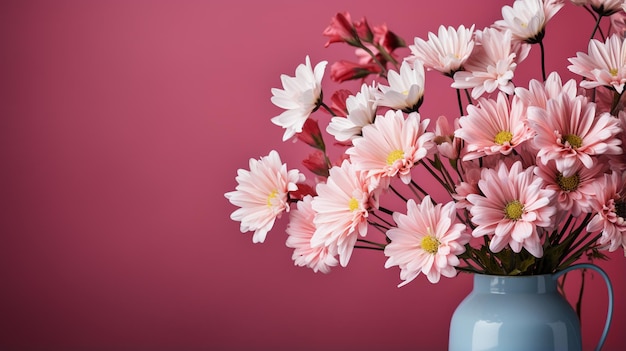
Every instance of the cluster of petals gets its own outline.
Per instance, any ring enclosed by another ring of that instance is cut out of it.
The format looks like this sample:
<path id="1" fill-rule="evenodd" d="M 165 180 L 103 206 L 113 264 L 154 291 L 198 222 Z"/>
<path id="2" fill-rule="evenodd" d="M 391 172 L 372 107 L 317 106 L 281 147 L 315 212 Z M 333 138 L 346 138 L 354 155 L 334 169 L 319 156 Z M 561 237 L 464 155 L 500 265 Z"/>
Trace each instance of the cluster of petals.
<path id="1" fill-rule="evenodd" d="M 549 228 L 553 226 L 553 217 L 556 213 L 556 207 L 552 204 L 555 194 L 554 190 L 543 189 L 543 180 L 534 174 L 534 166 L 523 168 L 521 162 L 517 161 L 509 169 L 504 163 L 500 163 L 495 169 L 483 168 L 478 184 L 481 194 L 468 194 L 467 199 L 472 205 L 471 209 L 472 221 L 476 226 L 472 233 L 473 237 L 491 236 L 489 247 L 492 252 L 499 252 L 508 245 L 513 251 L 519 253 L 523 247 L 535 257 L 543 257 L 543 249 L 538 228 Z"/>
<path id="2" fill-rule="evenodd" d="M 400 277 L 403 281 L 398 287 L 406 285 L 413 280 L 422 272 L 431 283 L 437 283 L 442 275 L 450 278 L 456 276 L 457 272 L 455 268 L 460 262 L 457 256 L 465 252 L 465 246 L 469 241 L 471 237 L 466 231 L 466 225 L 456 220 L 456 209 L 453 202 L 442 204 L 433 205 L 430 196 L 426 196 L 419 205 L 411 198 L 407 203 L 407 214 L 396 212 L 392 215 L 397 226 L 388 230 L 386 235 L 392 240 L 385 248 L 384 253 L 388 258 L 385 264 L 386 268 L 397 266 L 401 269 Z"/>
<path id="3" fill-rule="evenodd" d="M 311 239 L 315 231 L 315 227 L 313 223 L 315 212 L 311 205 L 313 197 L 307 194 L 302 200 L 297 202 L 296 209 L 290 212 L 289 219 L 289 223 L 286 229 L 288 236 L 286 242 L 286 246 L 294 249 L 292 257 L 295 265 L 303 267 L 304 266 L 311 268 L 316 272 L 328 273 L 333 266 L 337 266 L 338 262 L 336 258 L 336 247 L 332 246 L 319 246 L 315 247 L 311 246 Z"/>
<path id="4" fill-rule="evenodd" d="M 337 116 L 332 118 L 326 130 L 330 134 L 334 136 L 337 141 L 349 141 L 361 135 L 361 131 L 363 127 L 372 123 L 375 118 L 377 109 L 376 94 L 377 89 L 375 85 L 370 86 L 366 84 L 362 84 L 360 92 L 355 95 L 350 95 L 346 100 L 347 117 L 343 117 Z"/>
<path id="5" fill-rule="evenodd" d="M 325 46 L 326 47 L 333 43 L 339 43 L 343 42 L 352 43 L 356 40 L 358 40 L 358 37 L 356 31 L 353 26 L 350 14 L 346 12 L 337 13 L 337 14 L 331 18 L 331 23 L 324 30 L 322 34 L 325 36 L 329 37 L 329 39 Z"/>
<path id="6" fill-rule="evenodd" d="M 241 222 L 240 227 L 241 232 L 254 231 L 253 243 L 263 243 L 268 232 L 273 226 L 276 218 L 289 211 L 288 195 L 290 191 L 294 191 L 298 189 L 297 183 L 305 182 L 304 176 L 296 169 L 287 171 L 287 166 L 281 160 L 277 151 L 273 150 L 266 156 L 262 157 L 258 160 L 254 159 L 249 160 L 249 170 L 239 169 L 236 178 L 238 184 L 234 191 L 226 193 L 225 197 L 234 205 L 240 207 L 229 216 L 232 220 Z"/>
<path id="7" fill-rule="evenodd" d="M 474 33 L 474 26 L 467 28 L 462 25 L 456 29 L 452 27 L 446 27 L 441 25 L 436 36 L 433 32 L 428 32 L 428 41 L 418 37 L 414 38 L 414 45 L 408 45 L 412 55 L 405 59 L 409 62 L 419 60 L 423 62 L 425 68 L 429 70 L 433 69 L 447 75 L 452 76 L 457 71 L 461 69 L 473 50 L 474 46 L 473 31 Z"/>
<path id="8" fill-rule="evenodd" d="M 558 72 L 552 72 L 547 76 L 545 83 L 535 79 L 531 79 L 528 85 L 528 88 L 522 87 L 515 87 L 515 96 L 526 106 L 534 106 L 544 108 L 546 108 L 548 100 L 555 98 L 564 93 L 569 97 L 573 98 L 578 94 L 577 89 L 577 84 L 574 79 L 570 79 L 564 85 Z"/>
<path id="9" fill-rule="evenodd" d="M 503 30 L 510 29 L 515 40 L 531 43 L 535 43 L 541 41 L 543 37 L 546 24 L 560 9 L 564 5 L 563 0 L 516 0 L 512 6 L 504 6 L 501 11 L 503 19 L 496 21 L 494 26 Z"/>
<path id="10" fill-rule="evenodd" d="M 465 145 L 463 160 L 470 160 L 484 156 L 498 154 L 507 155 L 511 154 L 514 148 L 533 137 L 533 133 L 526 123 L 524 104 L 514 96 L 511 104 L 504 93 L 499 93 L 496 100 L 485 98 L 479 98 L 477 105 L 471 105 L 467 106 L 468 115 L 461 117 L 459 121 L 460 127 L 455 132 L 455 136 L 464 140 Z"/>
<path id="11" fill-rule="evenodd" d="M 564 93 L 557 97 L 549 100 L 545 109 L 531 106 L 527 111 L 528 119 L 532 128 L 535 132 L 534 144 L 539 150 L 536 156 L 545 164 L 550 160 L 555 160 L 557 169 L 569 177 L 576 162 L 581 162 L 586 168 L 591 168 L 595 162 L 594 157 L 600 155 L 616 155 L 622 153 L 621 140 L 616 137 L 621 131 L 619 120 L 608 113 L 602 113 L 596 116 L 596 107 L 594 103 L 590 102 L 583 96 L 577 96 L 573 99 Z"/>
<path id="12" fill-rule="evenodd" d="M 529 49 L 528 45 L 516 46 L 512 44 L 512 32 L 509 30 L 501 31 L 495 28 L 485 28 L 484 31 L 475 31 L 475 42 L 474 51 L 464 65 L 464 70 L 456 72 L 453 77 L 454 81 L 451 86 L 458 89 L 472 89 L 471 96 L 476 99 L 485 93 L 491 93 L 498 89 L 508 94 L 514 93 L 514 86 L 511 81 L 518 63 L 526 57 Z"/>
<path id="13" fill-rule="evenodd" d="M 422 120 L 417 112 L 412 112 L 405 118 L 402 111 L 388 110 L 384 116 L 378 116 L 373 123 L 364 127 L 362 131 L 363 136 L 353 140 L 353 146 L 346 151 L 356 169 L 365 173 L 370 180 L 372 187 L 386 187 L 391 177 L 398 176 L 407 185 L 411 180 L 411 170 L 417 162 L 427 156 L 429 150 L 435 146 L 432 140 L 435 134 L 425 131 L 430 121 L 426 119 Z"/>
<path id="14" fill-rule="evenodd" d="M 327 61 L 322 61 L 317 64 L 313 70 L 309 56 L 306 56 L 305 63 L 297 66 L 294 77 L 282 74 L 281 79 L 283 89 L 271 88 L 272 95 L 271 100 L 273 104 L 286 110 L 279 115 L 271 119 L 272 123 L 284 128 L 283 141 L 287 140 L 294 136 L 296 133 L 300 133 L 306 120 L 315 109 L 319 107 L 319 102 L 322 92 L 321 81 L 323 77 Z"/>
<path id="15" fill-rule="evenodd" d="M 571 64 L 567 67 L 571 71 L 586 78 L 585 80 L 581 81 L 580 86 L 587 89 L 603 86 L 610 87 L 620 94 L 623 92 L 626 81 L 626 42 L 616 34 L 612 34 L 604 43 L 596 39 L 591 39 L 589 43 L 587 53 L 578 52 L 576 57 L 568 58 Z"/>
<path id="16" fill-rule="evenodd" d="M 348 160 L 344 160 L 341 165 L 332 167 L 326 183 L 319 183 L 316 188 L 317 195 L 312 201 L 312 207 L 315 212 L 314 223 L 316 229 L 311 239 L 312 247 L 324 246 L 328 247 L 335 246 L 341 266 L 345 267 L 348 263 L 352 254 L 358 236 L 366 236 L 368 225 L 367 221 L 370 209 L 376 206 L 368 189 L 368 183 L 363 172 L 357 171 Z"/>
<path id="17" fill-rule="evenodd" d="M 597 243 L 610 251 L 615 251 L 621 246 L 626 248 L 626 174 L 615 172 L 609 174 L 605 174 L 604 181 L 595 182 L 594 187 L 596 194 L 593 198 L 592 206 L 596 213 L 587 226 L 587 230 L 591 232 L 601 231 L 602 233 Z"/>
<path id="18" fill-rule="evenodd" d="M 590 6 L 593 10 L 601 16 L 609 16 L 617 12 L 625 10 L 624 9 L 625 0 L 569 0 L 574 4 L 580 6 Z"/>
<path id="19" fill-rule="evenodd" d="M 455 131 L 460 128 L 459 118 L 455 118 L 452 127 L 446 116 L 439 116 L 436 122 L 435 127 L 434 137 L 433 141 L 436 145 L 439 155 L 452 160 L 456 160 L 459 156 L 461 145 L 461 140 L 454 135 Z"/>
<path id="20" fill-rule="evenodd" d="M 556 205 L 560 211 L 571 214 L 576 217 L 582 214 L 591 212 L 591 202 L 595 194 L 594 184 L 602 178 L 607 168 L 606 164 L 598 162 L 591 168 L 586 168 L 580 163 L 576 163 L 569 171 L 570 176 L 564 176 L 562 172 L 557 169 L 555 162 L 552 160 L 546 164 L 538 163 L 535 172 L 544 182 L 544 187 L 555 191 Z"/>
<path id="21" fill-rule="evenodd" d="M 425 78 L 423 62 L 416 60 L 411 64 L 406 61 L 402 62 L 399 73 L 390 69 L 388 73 L 388 78 L 389 86 L 379 84 L 380 91 L 377 98 L 379 105 L 388 107 L 398 110 L 403 110 L 407 112 L 413 111 L 417 111 L 423 99 Z"/>

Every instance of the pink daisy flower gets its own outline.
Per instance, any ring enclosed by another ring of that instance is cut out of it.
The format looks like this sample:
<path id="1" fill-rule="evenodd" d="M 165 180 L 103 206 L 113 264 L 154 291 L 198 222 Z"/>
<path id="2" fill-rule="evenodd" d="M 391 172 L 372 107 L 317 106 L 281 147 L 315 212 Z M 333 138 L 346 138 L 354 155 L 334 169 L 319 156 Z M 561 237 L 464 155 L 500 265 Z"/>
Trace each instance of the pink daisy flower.
<path id="1" fill-rule="evenodd" d="M 515 87 L 515 94 L 522 102 L 526 107 L 531 106 L 546 108 L 548 100 L 557 97 L 563 93 L 567 94 L 570 98 L 574 98 L 577 94 L 577 82 L 572 78 L 563 85 L 560 75 L 556 72 L 551 72 L 548 76 L 545 82 L 541 82 L 533 78 L 529 83 L 528 89 L 523 87 Z"/>
<path id="2" fill-rule="evenodd" d="M 392 177 L 398 175 L 405 184 L 411 183 L 411 170 L 416 163 L 427 155 L 429 150 L 435 146 L 432 140 L 435 134 L 425 131 L 429 123 L 428 119 L 421 121 L 418 113 L 414 112 L 409 114 L 405 120 L 403 111 L 390 110 L 383 116 L 378 116 L 374 123 L 363 128 L 363 136 L 353 140 L 353 147 L 349 148 L 346 152 L 350 157 L 355 169 L 366 172 L 367 177 L 371 178 L 372 186 L 377 187 L 382 178 L 384 187 Z"/>
<path id="3" fill-rule="evenodd" d="M 440 155 L 451 160 L 455 160 L 459 157 L 461 145 L 461 139 L 454 137 L 454 131 L 459 128 L 460 128 L 459 119 L 455 118 L 452 126 L 451 126 L 447 117 L 443 116 L 439 116 L 436 122 L 435 135 L 433 140 L 437 147 L 437 150 Z"/>
<path id="4" fill-rule="evenodd" d="M 621 130 L 618 119 L 614 118 L 608 113 L 603 113 L 596 117 L 596 111 L 595 104 L 590 102 L 583 96 L 578 96 L 573 99 L 562 93 L 559 97 L 549 100 L 546 109 L 529 106 L 527 113 L 531 126 L 537 132 L 533 142 L 539 150 L 537 155 L 544 164 L 551 160 L 555 160 L 557 169 L 567 176 L 571 176 L 570 171 L 576 162 L 580 161 L 587 168 L 592 168 L 595 162 L 593 157 L 597 155 L 613 155 L 622 153 L 620 146 L 621 142 L 616 136 Z"/>
<path id="5" fill-rule="evenodd" d="M 288 192 L 298 190 L 297 184 L 305 180 L 304 176 L 296 169 L 288 171 L 286 165 L 282 163 L 278 152 L 272 150 L 269 155 L 259 159 L 249 159 L 249 170 L 239 169 L 236 178 L 238 184 L 235 191 L 226 193 L 225 197 L 234 205 L 240 207 L 231 214 L 230 218 L 235 221 L 241 221 L 240 229 L 242 233 L 254 230 L 253 243 L 261 243 L 265 240 L 267 233 L 273 226 L 276 218 L 289 211 Z"/>
<path id="6" fill-rule="evenodd" d="M 391 241 L 385 248 L 384 253 L 388 258 L 385 264 L 385 269 L 396 265 L 401 269 L 400 278 L 405 281 L 398 285 L 398 287 L 404 286 L 413 280 L 421 273 L 425 274 L 431 283 L 437 283 L 442 275 L 450 278 L 456 276 L 457 272 L 455 268 L 460 262 L 457 256 L 466 251 L 464 245 L 469 242 L 470 235 L 466 233 L 466 225 L 456 221 L 456 211 L 454 203 L 450 202 L 445 205 L 439 204 L 433 206 L 430 196 L 426 196 L 418 206 L 412 198 L 407 203 L 407 215 L 397 212 L 392 216 L 398 227 L 388 230 L 387 234 Z"/>
<path id="7" fill-rule="evenodd" d="M 591 232 L 602 231 L 602 236 L 597 242 L 611 252 L 622 246 L 626 249 L 626 174 L 620 174 L 616 172 L 604 176 L 604 181 L 595 183 L 595 195 L 592 199 L 592 207 L 597 213 L 591 220 L 586 229 Z"/>
<path id="8" fill-rule="evenodd" d="M 534 136 L 532 131 L 526 124 L 523 104 L 514 97 L 511 105 L 504 93 L 499 93 L 496 100 L 484 98 L 479 99 L 478 104 L 467 106 L 468 115 L 459 119 L 460 128 L 455 131 L 455 136 L 464 140 L 466 145 L 463 160 L 469 160 L 489 155 L 501 154 L 508 155 L 519 145 Z"/>
<path id="9" fill-rule="evenodd" d="M 473 35 L 474 27 L 466 28 L 462 25 L 456 29 L 452 27 L 446 27 L 441 25 L 436 36 L 433 32 L 428 32 L 428 42 L 418 37 L 414 38 L 414 45 L 409 45 L 412 55 L 406 58 L 407 61 L 412 62 L 416 60 L 422 61 L 424 65 L 428 70 L 433 69 L 451 77 L 457 71 L 461 69 L 463 65 L 473 51 L 474 45 Z"/>
<path id="10" fill-rule="evenodd" d="M 590 40 L 588 47 L 588 53 L 578 52 L 576 58 L 568 58 L 572 65 L 568 66 L 569 70 L 586 78 L 585 80 L 581 81 L 580 86 L 584 88 L 589 89 L 600 86 L 605 86 L 612 87 L 618 93 L 622 94 L 626 80 L 626 41 L 623 41 L 618 35 L 613 34 L 603 43 L 595 39 Z"/>
<path id="11" fill-rule="evenodd" d="M 476 44 L 473 52 L 464 65 L 464 71 L 459 71 L 454 74 L 454 81 L 451 86 L 457 89 L 472 89 L 471 95 L 475 100 L 485 93 L 491 93 L 498 89 L 510 95 L 514 92 L 514 86 L 511 81 L 518 62 L 522 61 L 526 56 L 529 49 L 529 45 L 521 46 L 514 46 L 512 43 L 512 34 L 510 30 L 502 31 L 492 28 L 486 28 L 482 31 L 477 31 L 475 36 Z"/>
<path id="12" fill-rule="evenodd" d="M 580 163 L 575 163 L 574 167 L 567 173 L 571 176 L 565 176 L 557 169 L 554 161 L 550 161 L 545 165 L 539 163 L 535 170 L 535 174 L 544 180 L 544 188 L 556 191 L 556 204 L 559 209 L 566 212 L 570 211 L 573 216 L 578 216 L 583 213 L 591 212 L 591 207 L 590 203 L 595 194 L 593 184 L 603 177 L 604 172 L 607 168 L 605 164 L 598 163 L 591 168 L 586 168 Z"/>
<path id="13" fill-rule="evenodd" d="M 478 226 L 472 232 L 473 237 L 491 236 L 489 248 L 494 252 L 499 252 L 508 245 L 516 254 L 524 248 L 535 257 L 543 257 L 543 249 L 537 228 L 548 228 L 553 226 L 553 217 L 556 212 L 556 207 L 552 203 L 555 194 L 554 190 L 543 189 L 543 180 L 533 174 L 534 167 L 522 168 L 522 164 L 518 161 L 513 164 L 509 170 L 503 162 L 495 169 L 482 169 L 481 178 L 478 184 L 482 194 L 471 194 L 466 197 L 471 204 L 472 222 Z"/>
<path id="14" fill-rule="evenodd" d="M 295 76 L 291 77 L 284 74 L 280 78 L 284 89 L 271 88 L 272 95 L 271 99 L 272 103 L 281 108 L 286 109 L 281 114 L 272 118 L 271 122 L 284 128 L 283 141 L 288 140 L 297 133 L 302 132 L 302 128 L 306 120 L 315 109 L 319 107 L 319 102 L 322 92 L 321 81 L 323 77 L 327 61 L 319 62 L 313 69 L 308 55 L 304 64 L 298 65 L 295 72 Z"/>
<path id="15" fill-rule="evenodd" d="M 324 246 L 311 247 L 311 239 L 316 228 L 313 223 L 315 214 L 311 204 L 313 197 L 309 195 L 296 203 L 297 208 L 290 212 L 289 223 L 286 229 L 288 236 L 286 246 L 294 249 L 292 257 L 295 265 L 303 267 L 304 266 L 311 268 L 316 272 L 328 273 L 332 267 L 338 264 L 336 257 L 336 247 L 332 246 L 328 247 Z"/>
<path id="16" fill-rule="evenodd" d="M 625 3 L 624 0 L 571 0 L 572 3 L 579 6 L 584 6 L 589 5 L 593 10 L 601 16 L 610 16 L 615 13 L 623 10 L 623 7 Z"/>
<path id="17" fill-rule="evenodd" d="M 312 207 L 316 214 L 314 220 L 316 229 L 311 239 L 311 243 L 313 247 L 323 246 L 327 247 L 336 246 L 341 266 L 345 267 L 348 263 L 358 236 L 366 236 L 368 226 L 367 222 L 368 212 L 373 206 L 366 179 L 364 173 L 357 171 L 349 161 L 344 161 L 340 167 L 336 166 L 330 169 L 330 175 L 326 183 L 319 183 L 316 189 L 318 194 L 312 201 Z"/>

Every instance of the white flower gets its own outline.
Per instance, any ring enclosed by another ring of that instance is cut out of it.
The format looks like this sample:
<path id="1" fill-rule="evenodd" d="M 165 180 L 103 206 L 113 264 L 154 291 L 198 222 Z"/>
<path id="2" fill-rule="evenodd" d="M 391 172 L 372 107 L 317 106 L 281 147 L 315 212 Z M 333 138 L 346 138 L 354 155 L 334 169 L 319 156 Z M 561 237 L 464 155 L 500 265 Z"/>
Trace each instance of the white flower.
<path id="1" fill-rule="evenodd" d="M 377 105 L 375 97 L 375 93 L 377 89 L 375 85 L 370 86 L 363 84 L 360 91 L 354 96 L 349 96 L 346 101 L 346 106 L 348 113 L 347 117 L 333 117 L 327 128 L 327 132 L 335 137 L 339 141 L 348 141 L 360 135 L 363 127 L 372 123 L 376 115 Z"/>
<path id="2" fill-rule="evenodd" d="M 277 106 L 286 110 L 279 115 L 270 119 L 273 123 L 286 129 L 283 136 L 283 141 L 287 140 L 296 134 L 301 132 L 304 124 L 309 115 L 318 107 L 322 91 L 321 86 L 321 81 L 323 77 L 327 61 L 321 61 L 312 69 L 309 56 L 306 56 L 306 60 L 305 64 L 300 64 L 296 69 L 294 78 L 283 74 L 281 78 L 283 89 L 272 88 L 271 91 L 273 95 L 271 99 L 272 103 Z"/>
<path id="3" fill-rule="evenodd" d="M 380 92 L 377 100 L 379 105 L 389 107 L 407 112 L 418 112 L 417 110 L 421 104 L 424 92 L 424 82 L 425 78 L 424 71 L 424 67 L 421 61 L 416 60 L 412 65 L 404 60 L 400 68 L 400 73 L 393 71 L 389 71 L 388 75 L 388 79 L 390 86 L 379 85 Z"/>

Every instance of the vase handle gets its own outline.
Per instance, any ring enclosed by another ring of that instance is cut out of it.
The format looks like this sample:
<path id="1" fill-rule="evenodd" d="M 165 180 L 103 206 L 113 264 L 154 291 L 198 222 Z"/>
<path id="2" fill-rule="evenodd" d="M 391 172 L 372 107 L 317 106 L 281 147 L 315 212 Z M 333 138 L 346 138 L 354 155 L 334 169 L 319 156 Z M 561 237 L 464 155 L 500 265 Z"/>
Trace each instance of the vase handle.
<path id="1" fill-rule="evenodd" d="M 593 264 L 587 263 L 580 263 L 568 267 L 563 270 L 558 272 L 554 274 L 553 278 L 556 280 L 561 276 L 567 273 L 577 269 L 590 269 L 595 271 L 601 275 L 605 282 L 607 287 L 608 293 L 608 304 L 606 320 L 605 324 L 604 329 L 599 342 L 595 350 L 597 351 L 601 350 L 602 347 L 606 340 L 610 326 L 613 312 L 613 289 L 608 275 L 599 267 Z"/>

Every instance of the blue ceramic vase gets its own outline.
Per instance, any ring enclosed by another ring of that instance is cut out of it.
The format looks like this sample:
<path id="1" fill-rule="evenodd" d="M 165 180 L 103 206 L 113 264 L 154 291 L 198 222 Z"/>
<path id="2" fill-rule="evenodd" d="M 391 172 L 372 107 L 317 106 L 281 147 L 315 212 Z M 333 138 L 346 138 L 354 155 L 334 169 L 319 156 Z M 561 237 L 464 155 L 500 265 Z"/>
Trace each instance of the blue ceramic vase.
<path id="1" fill-rule="evenodd" d="M 609 329 L 612 313 L 613 295 L 611 285 L 607 275 L 597 266 L 589 264 L 578 264 L 556 274 L 529 276 L 512 276 L 474 275 L 473 290 L 460 304 L 455 311 L 451 320 L 449 338 L 449 351 L 518 351 L 554 351 L 558 350 L 571 351 L 578 351 L 582 349 L 581 330 L 577 315 L 569 303 L 557 290 L 557 279 L 563 274 L 575 269 L 585 268 L 597 271 L 602 275 L 607 285 L 609 298 L 609 306 L 604 332 L 596 350 L 601 348 Z"/>

